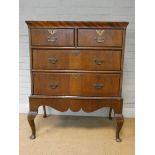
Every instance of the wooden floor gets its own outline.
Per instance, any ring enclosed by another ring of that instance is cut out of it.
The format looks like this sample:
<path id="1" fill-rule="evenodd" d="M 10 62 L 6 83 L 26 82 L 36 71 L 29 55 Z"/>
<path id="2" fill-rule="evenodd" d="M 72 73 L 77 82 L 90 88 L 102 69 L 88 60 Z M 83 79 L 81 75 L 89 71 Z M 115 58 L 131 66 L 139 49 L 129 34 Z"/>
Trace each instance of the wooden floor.
<path id="1" fill-rule="evenodd" d="M 90 117 L 68 116 L 48 116 L 47 118 L 43 118 L 42 115 L 37 115 L 35 122 L 36 122 L 37 138 L 34 140 L 30 140 L 29 138 L 31 131 L 27 121 L 27 116 L 24 114 L 20 114 L 20 155 L 134 155 L 134 119 L 125 119 L 124 125 L 122 129 L 121 136 L 124 140 L 120 143 L 115 142 L 115 120 L 110 121 L 106 118 L 96 117 Z"/>

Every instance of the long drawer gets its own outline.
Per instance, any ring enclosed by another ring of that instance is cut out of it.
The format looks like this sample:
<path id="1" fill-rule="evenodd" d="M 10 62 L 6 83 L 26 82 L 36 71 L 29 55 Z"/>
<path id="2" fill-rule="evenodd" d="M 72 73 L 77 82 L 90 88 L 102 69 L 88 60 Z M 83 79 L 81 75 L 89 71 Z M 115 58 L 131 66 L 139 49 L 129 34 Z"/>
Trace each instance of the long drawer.
<path id="1" fill-rule="evenodd" d="M 111 51 L 113 50 L 33 50 L 33 68 L 36 69 L 48 69 L 46 70 L 55 69 L 63 69 L 67 70 L 70 69 L 75 70 L 73 69 L 82 70 L 120 70 L 121 62 L 121 51 L 119 50 Z"/>
<path id="2" fill-rule="evenodd" d="M 120 75 L 118 74 L 100 74 L 80 73 L 40 73 L 34 72 L 33 74 L 34 90 L 34 94 L 37 95 L 65 95 L 70 96 L 68 95 L 75 96 L 107 96 L 105 97 L 118 96 L 119 94 L 119 89 Z"/>
<path id="3" fill-rule="evenodd" d="M 123 43 L 123 32 L 122 30 L 110 29 L 78 29 L 78 46 L 99 47 L 121 47 Z"/>
<path id="4" fill-rule="evenodd" d="M 74 29 L 31 29 L 31 43 L 32 45 L 47 46 L 59 47 L 60 46 L 74 46 Z"/>

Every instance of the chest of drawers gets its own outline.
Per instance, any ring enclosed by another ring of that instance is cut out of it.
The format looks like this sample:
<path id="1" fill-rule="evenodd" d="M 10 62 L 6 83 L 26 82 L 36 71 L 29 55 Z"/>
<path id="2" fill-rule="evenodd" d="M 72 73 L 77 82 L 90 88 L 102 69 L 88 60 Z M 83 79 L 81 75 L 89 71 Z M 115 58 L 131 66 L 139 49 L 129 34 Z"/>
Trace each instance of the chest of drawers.
<path id="1" fill-rule="evenodd" d="M 39 106 L 43 106 L 44 113 L 44 117 L 46 117 L 46 111 L 45 106 L 51 107 L 62 112 L 66 111 L 70 108 L 74 113 L 81 109 L 86 112 L 92 112 L 104 107 L 109 107 L 109 117 L 111 120 L 111 112 L 114 110 L 116 121 L 116 141 L 121 141 L 119 134 L 123 124 L 123 120 L 122 109 L 123 105 L 122 90 L 123 66 L 125 43 L 125 38 L 126 28 L 128 24 L 127 22 L 85 22 L 41 21 L 26 21 L 29 29 L 30 59 L 31 85 L 31 94 L 29 98 L 29 103 L 30 111 L 28 115 L 28 121 L 32 130 L 31 138 L 33 139 L 36 137 L 36 133 L 34 121 L 35 116 L 37 115 Z"/>

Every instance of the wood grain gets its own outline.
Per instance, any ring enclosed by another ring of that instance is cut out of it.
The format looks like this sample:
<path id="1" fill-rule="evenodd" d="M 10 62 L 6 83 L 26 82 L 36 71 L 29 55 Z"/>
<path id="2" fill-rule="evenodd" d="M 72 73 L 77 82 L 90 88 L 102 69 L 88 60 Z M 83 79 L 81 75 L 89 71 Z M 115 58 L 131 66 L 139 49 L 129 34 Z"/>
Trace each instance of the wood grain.
<path id="1" fill-rule="evenodd" d="M 55 46 L 53 47 L 62 46 L 60 47 L 65 46 L 74 46 L 74 29 L 54 29 L 56 32 L 53 36 L 47 31 L 51 29 L 31 29 L 31 43 L 32 45 L 49 46 Z M 49 40 L 49 38 L 52 38 L 50 37 L 54 37 L 55 40 Z"/>
<path id="2" fill-rule="evenodd" d="M 100 47 L 106 46 L 105 47 L 109 46 L 114 47 L 121 47 L 122 45 L 123 32 L 122 30 L 106 29 L 101 29 L 102 30 L 104 31 L 102 35 L 100 36 L 98 35 L 96 31 L 100 29 L 78 29 L 78 46 L 83 46 L 81 47 L 85 46 Z M 100 38 L 101 38 L 99 43 L 96 39 L 99 38 Z"/>
<path id="3" fill-rule="evenodd" d="M 33 73 L 34 79 L 34 95 L 46 95 L 73 96 L 103 96 L 107 97 L 114 96 L 118 96 L 119 92 L 119 85 L 120 75 L 118 74 L 99 74 L 81 73 Z"/>
<path id="4" fill-rule="evenodd" d="M 54 27 L 59 28 L 74 28 L 72 27 L 79 28 L 83 27 L 88 28 L 104 28 L 102 27 L 107 28 L 126 28 L 128 24 L 128 22 L 110 22 L 106 21 L 108 22 L 97 21 L 93 22 L 94 21 L 26 21 L 27 24 L 29 28 L 47 28 L 51 27 L 56 28 Z"/>
<path id="5" fill-rule="evenodd" d="M 96 71 L 101 70 L 99 71 L 110 70 L 114 71 L 116 70 L 120 70 L 121 64 L 121 51 L 115 50 L 117 51 L 109 50 L 33 50 L 33 69 L 58 70 L 92 70 Z M 54 61 L 52 62 L 50 62 L 50 59 Z"/>

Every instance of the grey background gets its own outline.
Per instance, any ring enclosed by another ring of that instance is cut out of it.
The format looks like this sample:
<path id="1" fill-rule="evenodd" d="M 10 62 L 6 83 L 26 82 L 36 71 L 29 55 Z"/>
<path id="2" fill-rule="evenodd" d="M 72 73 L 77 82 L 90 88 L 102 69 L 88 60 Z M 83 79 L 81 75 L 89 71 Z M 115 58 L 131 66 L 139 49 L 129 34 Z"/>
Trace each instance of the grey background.
<path id="1" fill-rule="evenodd" d="M 50 20 L 81 21 L 79 20 L 86 21 L 128 21 L 129 25 L 127 29 L 126 40 L 126 45 L 124 65 L 124 75 L 123 86 L 124 108 L 124 115 L 127 117 L 134 117 L 135 97 L 135 4 L 134 0 L 20 0 L 20 21 L 19 25 L 20 29 L 19 33 L 20 45 L 19 49 L 20 81 L 19 85 L 20 85 L 20 96 L 19 100 L 20 106 L 20 112 L 28 112 L 28 97 L 30 94 L 30 84 L 29 61 L 29 54 L 28 35 L 28 31 L 26 23 L 25 25 L 25 20 Z M 66 113 L 61 113 L 55 110 L 49 108 L 48 113 L 56 114 L 75 115 L 87 115 L 102 116 L 107 113 L 107 110 L 101 109 L 95 112 L 88 114 L 81 111 L 77 113 L 73 113 L 69 111 L 65 112 Z"/>

